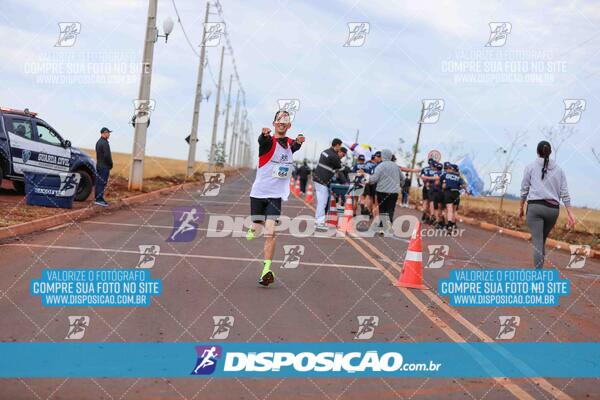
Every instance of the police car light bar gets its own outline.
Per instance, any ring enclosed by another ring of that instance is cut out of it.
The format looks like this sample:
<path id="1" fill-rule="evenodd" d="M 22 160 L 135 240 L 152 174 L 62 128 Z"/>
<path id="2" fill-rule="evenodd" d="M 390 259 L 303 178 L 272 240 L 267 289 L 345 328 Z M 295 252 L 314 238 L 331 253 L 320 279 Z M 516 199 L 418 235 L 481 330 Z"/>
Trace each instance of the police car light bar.
<path id="1" fill-rule="evenodd" d="M 31 113 L 27 107 L 25 110 L 20 110 L 4 107 L 0 107 L 0 111 L 10 112 L 13 113 L 17 113 L 26 115 L 30 115 L 34 117 L 37 116 L 38 113 L 32 112 Z"/>

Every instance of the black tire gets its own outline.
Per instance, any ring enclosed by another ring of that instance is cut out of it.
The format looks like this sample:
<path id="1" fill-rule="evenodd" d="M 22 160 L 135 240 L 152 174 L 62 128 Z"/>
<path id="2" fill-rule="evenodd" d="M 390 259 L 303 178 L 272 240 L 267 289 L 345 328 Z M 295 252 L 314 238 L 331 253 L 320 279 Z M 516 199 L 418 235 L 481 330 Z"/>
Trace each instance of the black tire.
<path id="1" fill-rule="evenodd" d="M 13 181 L 13 186 L 16 192 L 20 194 L 25 194 L 25 182 L 23 181 Z"/>
<path id="2" fill-rule="evenodd" d="M 76 192 L 74 199 L 76 201 L 83 201 L 87 200 L 91 193 L 94 183 L 92 178 L 90 174 L 85 170 L 78 170 L 74 172 L 80 173 L 80 181 L 78 186 Z"/>

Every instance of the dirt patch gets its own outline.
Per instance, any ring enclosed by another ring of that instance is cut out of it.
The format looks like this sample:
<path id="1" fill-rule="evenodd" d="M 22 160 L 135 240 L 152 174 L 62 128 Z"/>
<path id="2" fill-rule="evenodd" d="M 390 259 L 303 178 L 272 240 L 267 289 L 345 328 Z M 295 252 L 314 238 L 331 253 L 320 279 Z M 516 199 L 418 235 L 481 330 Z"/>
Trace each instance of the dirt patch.
<path id="1" fill-rule="evenodd" d="M 524 218 L 521 222 L 518 218 L 518 214 L 514 214 L 507 211 L 502 213 L 495 211 L 480 209 L 470 207 L 460 210 L 461 215 L 497 225 L 501 227 L 529 233 L 529 229 L 525 223 Z M 572 244 L 586 244 L 591 246 L 595 250 L 600 250 L 600 241 L 597 235 L 592 232 L 583 231 L 581 224 L 575 226 L 575 230 L 568 230 L 565 225 L 559 221 L 555 226 L 550 235 L 550 238 Z"/>
<path id="2" fill-rule="evenodd" d="M 68 211 L 80 209 L 92 206 L 93 197 L 93 193 L 87 201 L 79 202 L 73 202 L 73 209 L 65 209 L 26 205 L 25 196 L 19 194 L 14 190 L 11 181 L 3 180 L 0 190 L 0 227 L 4 227 L 22 223 L 46 217 L 57 215 Z M 179 184 L 194 182 L 203 183 L 203 173 L 198 172 L 192 178 L 186 178 L 184 174 L 180 174 L 164 177 L 157 176 L 144 179 L 144 184 L 143 193 L 149 192 Z M 116 176 L 111 176 L 105 193 L 105 198 L 109 203 L 118 200 L 136 195 L 141 193 L 128 190 L 128 180 L 122 176 L 118 175 Z M 235 169 L 215 172 L 223 172 L 228 176 L 236 173 Z"/>

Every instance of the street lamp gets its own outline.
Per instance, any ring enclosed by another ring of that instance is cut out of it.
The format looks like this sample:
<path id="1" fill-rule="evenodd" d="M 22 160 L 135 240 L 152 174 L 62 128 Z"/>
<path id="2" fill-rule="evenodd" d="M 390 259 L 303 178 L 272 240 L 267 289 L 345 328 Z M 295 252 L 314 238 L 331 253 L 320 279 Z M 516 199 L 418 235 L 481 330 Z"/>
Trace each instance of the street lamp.
<path id="1" fill-rule="evenodd" d="M 138 99 L 139 104 L 150 104 L 150 95 L 154 44 L 158 39 L 158 37 L 164 37 L 166 42 L 175 25 L 171 18 L 164 19 L 163 26 L 164 35 L 160 35 L 156 26 L 157 0 L 149 0 L 149 4 L 142 62 L 142 68 Z M 132 160 L 129 179 L 129 190 L 142 190 L 145 151 L 148 122 L 147 118 L 136 118 L 135 123 L 134 140 L 132 154 Z M 142 107 L 138 107 L 136 114 L 143 111 Z"/>

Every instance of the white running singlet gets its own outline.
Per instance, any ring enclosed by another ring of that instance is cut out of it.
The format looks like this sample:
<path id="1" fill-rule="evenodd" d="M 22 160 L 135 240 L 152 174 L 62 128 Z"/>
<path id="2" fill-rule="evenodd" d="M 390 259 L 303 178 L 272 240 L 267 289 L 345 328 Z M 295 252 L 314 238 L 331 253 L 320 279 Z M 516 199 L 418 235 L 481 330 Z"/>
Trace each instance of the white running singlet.
<path id="1" fill-rule="evenodd" d="M 290 193 L 289 182 L 292 175 L 293 167 L 293 154 L 291 148 L 293 140 L 287 137 L 288 144 L 287 149 L 280 145 L 275 136 L 272 136 L 273 144 L 269 152 L 259 157 L 259 162 L 254 183 L 251 190 L 250 197 L 259 198 L 281 198 L 283 201 L 287 201 Z"/>

